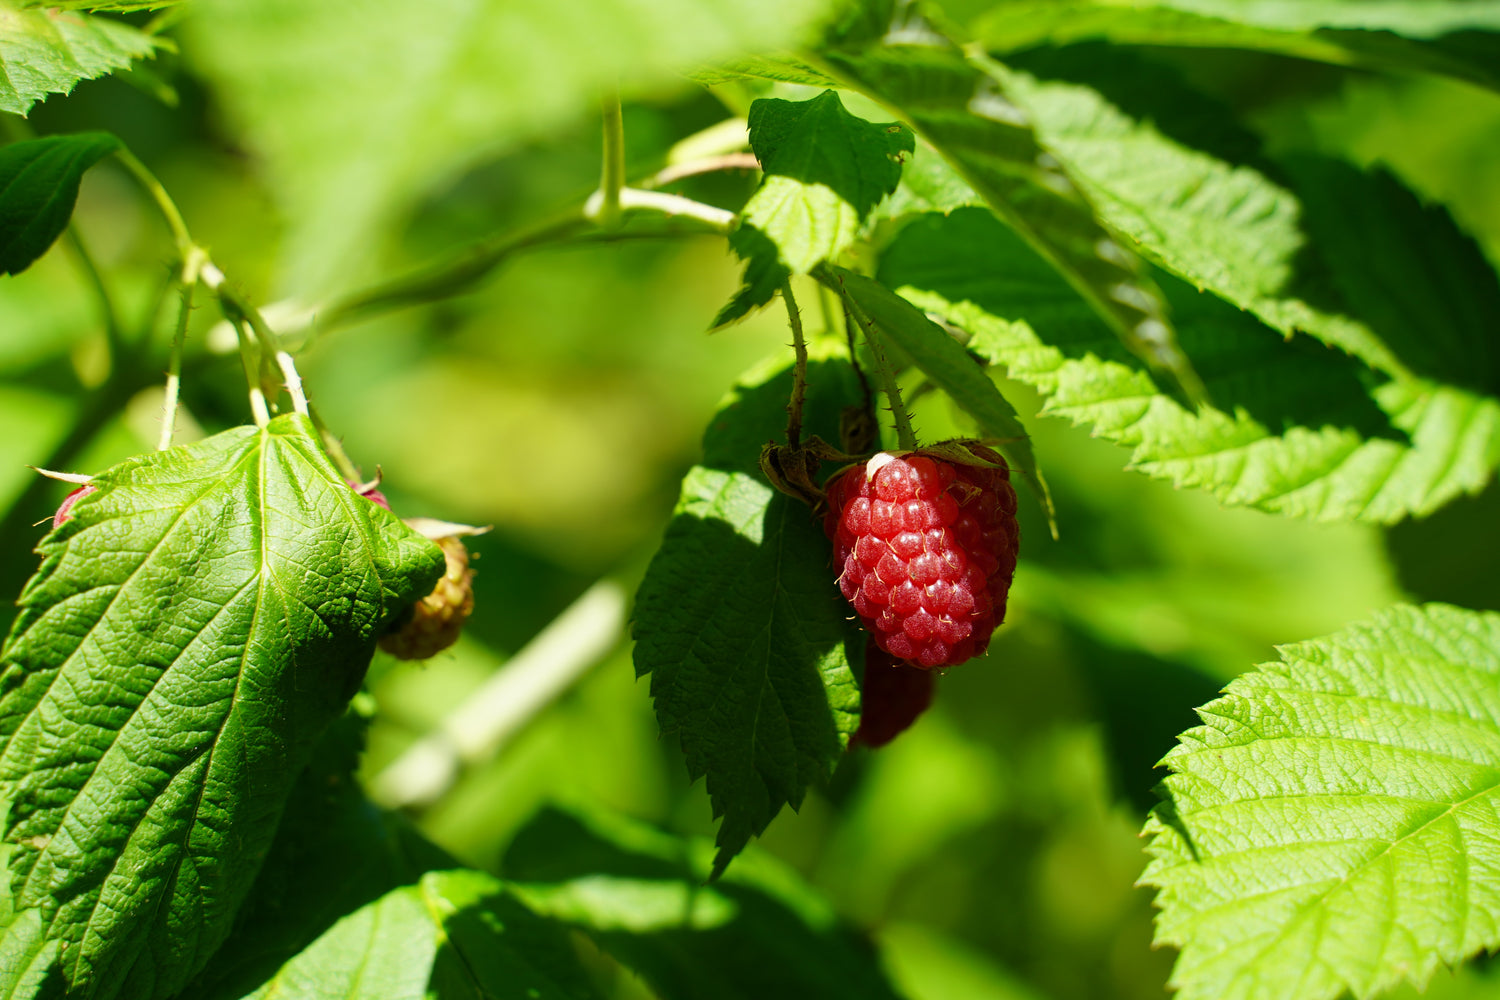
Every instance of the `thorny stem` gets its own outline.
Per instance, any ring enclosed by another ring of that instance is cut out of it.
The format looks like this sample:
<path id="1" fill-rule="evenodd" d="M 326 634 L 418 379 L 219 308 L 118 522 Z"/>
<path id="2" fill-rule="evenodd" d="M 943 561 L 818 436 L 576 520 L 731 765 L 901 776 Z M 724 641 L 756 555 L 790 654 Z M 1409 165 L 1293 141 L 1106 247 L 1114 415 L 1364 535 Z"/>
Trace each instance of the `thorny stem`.
<path id="1" fill-rule="evenodd" d="M 788 405 L 787 441 L 790 446 L 795 448 L 800 446 L 803 408 L 805 400 L 808 356 L 799 309 L 792 291 L 790 279 L 782 285 L 781 294 L 787 310 L 789 323 L 792 333 L 795 358 L 793 390 Z"/>
<path id="2" fill-rule="evenodd" d="M 175 203 L 160 182 L 142 162 L 127 149 L 122 147 L 114 154 L 152 198 L 170 229 L 180 257 L 185 260 L 196 247 Z"/>
<path id="3" fill-rule="evenodd" d="M 621 194 L 625 184 L 625 163 L 622 109 L 618 91 L 611 89 L 604 94 L 602 101 L 603 160 L 598 209 L 594 217 L 600 227 L 607 230 L 617 228 L 622 218 Z"/>
<path id="4" fill-rule="evenodd" d="M 230 317 L 230 321 L 235 330 L 239 342 L 241 358 L 249 388 L 250 405 L 257 426 L 263 429 L 271 422 L 266 399 L 261 387 L 259 378 L 262 362 L 251 336 L 246 328 L 247 324 L 241 316 Z"/>
<path id="5" fill-rule="evenodd" d="M 847 309 L 861 328 L 870 351 L 875 380 L 887 398 L 893 418 L 899 446 L 903 450 L 915 450 L 918 446 L 916 436 L 901 398 L 899 385 L 884 350 L 881 337 L 872 321 L 846 291 L 843 298 Z"/>

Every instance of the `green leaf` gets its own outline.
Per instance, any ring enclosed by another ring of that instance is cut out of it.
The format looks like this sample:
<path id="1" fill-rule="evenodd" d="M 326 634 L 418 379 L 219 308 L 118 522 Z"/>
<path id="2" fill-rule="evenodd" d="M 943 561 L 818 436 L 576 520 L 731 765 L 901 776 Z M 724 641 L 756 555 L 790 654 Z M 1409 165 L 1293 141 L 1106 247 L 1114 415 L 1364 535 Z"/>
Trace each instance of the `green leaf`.
<path id="1" fill-rule="evenodd" d="M 1392 375 L 1411 375 L 1403 357 L 1330 294 L 1321 261 L 1306 232 L 1302 204 L 1294 192 L 1274 182 L 1248 157 L 1236 164 L 1189 146 L 1205 129 L 1222 136 L 1224 110 L 1215 108 L 1169 75 L 1154 71 L 1152 90 L 1130 89 L 1131 115 L 1124 112 L 1096 88 L 1130 87 L 1132 69 L 1142 61 L 1092 45 L 1077 51 L 1046 56 L 1038 69 L 1067 78 L 1043 80 L 1017 70 L 1010 75 L 1012 96 L 1030 115 L 1044 141 L 1088 192 L 1104 218 L 1158 264 L 1246 310 L 1287 336 L 1304 331 Z M 1418 248 L 1406 246 L 1400 257 L 1384 263 L 1405 279 L 1424 274 Z M 1181 98 L 1194 109 L 1190 116 L 1169 109 Z M 1378 214 L 1380 206 L 1366 206 L 1365 213 Z M 1159 122 L 1171 120 L 1170 132 Z"/>
<path id="2" fill-rule="evenodd" d="M 1301 339 L 1286 341 L 1250 316 L 1163 273 L 1159 278 L 1177 318 L 1182 340 L 1217 405 L 1190 413 L 1162 394 L 1073 291 L 1024 243 L 984 212 L 964 208 L 947 217 L 928 216 L 908 226 L 883 255 L 879 278 L 916 305 L 973 334 L 968 348 L 1049 396 L 1044 412 L 1091 426 L 1096 434 L 1132 449 L 1132 468 L 1179 485 L 1208 489 L 1224 502 L 1324 520 L 1358 519 L 1385 523 L 1430 512 L 1460 494 L 1480 490 L 1500 462 L 1500 400 L 1422 379 L 1377 382 L 1354 360 Z"/>
<path id="3" fill-rule="evenodd" d="M 109 133 L 93 132 L 23 141 L 0 147 L 0 274 L 19 274 L 45 252 L 69 224 L 83 173 L 98 161 L 121 147 L 119 140 Z"/>
<path id="4" fill-rule="evenodd" d="M 544 133 L 577 126 L 596 112 L 599 91 L 617 86 L 629 95 L 680 84 L 680 70 L 793 44 L 831 0 L 576 0 L 565 3 L 495 3 L 488 0 L 318 0 L 259 0 L 194 0 L 183 50 L 239 125 L 239 135 L 265 166 L 267 182 L 289 225 L 282 265 L 283 291 L 318 295 L 372 269 L 382 238 L 415 204 L 468 168 Z"/>
<path id="5" fill-rule="evenodd" d="M 1049 494 L 1037 468 L 1031 441 L 1013 406 L 1006 400 L 973 357 L 944 330 L 909 303 L 876 281 L 843 269 L 832 269 L 832 284 L 856 304 L 859 311 L 907 354 L 913 361 L 954 403 L 975 419 L 986 438 L 997 439 L 997 446 L 1030 486 L 1055 530 L 1055 515 Z"/>
<path id="6" fill-rule="evenodd" d="M 783 54 L 739 57 L 697 70 L 688 75 L 695 81 L 705 86 L 713 86 L 734 80 L 751 79 L 766 80 L 827 88 L 837 85 L 832 79 L 793 56 Z"/>
<path id="7" fill-rule="evenodd" d="M 306 417 L 280 416 L 264 429 L 236 428 L 196 444 L 132 458 L 94 477 L 98 490 L 75 505 L 72 517 L 42 541 L 43 565 L 21 596 L 19 616 L 0 660 L 0 775 L 12 797 L 6 840 L 16 846 L 10 862 L 15 907 L 40 909 L 46 937 L 62 942 L 63 970 L 72 988 L 97 998 L 170 996 L 179 990 L 221 943 L 270 843 L 287 795 L 321 731 L 339 714 L 360 681 L 380 632 L 390 618 L 430 589 L 443 569 L 442 553 L 385 510 L 354 495 L 324 454 Z"/>
<path id="8" fill-rule="evenodd" d="M 869 940 L 839 919 L 830 906 L 791 870 L 764 852 L 749 849 L 721 879 L 705 885 L 713 870 L 714 847 L 704 839 L 685 840 L 621 817 L 566 812 L 554 808 L 543 811 L 515 836 L 503 862 L 513 890 L 535 910 L 583 930 L 607 953 L 639 973 L 662 1000 L 757 1000 L 772 996 L 789 1000 L 897 1000 Z"/>
<path id="9" fill-rule="evenodd" d="M 135 28 L 115 20 L 55 9 L 17 9 L 0 0 L 0 111 L 25 115 L 34 104 L 51 93 L 68 93 L 79 80 L 96 78 L 128 66 L 132 60 L 153 55 L 158 41 Z"/>
<path id="10" fill-rule="evenodd" d="M 853 664 L 862 663 L 863 642 L 836 587 L 830 546 L 809 508 L 770 487 L 757 466 L 762 444 L 783 436 L 792 384 L 790 369 L 779 366 L 754 372 L 737 386 L 711 423 L 704 440 L 704 459 L 686 476 L 676 513 L 638 591 L 635 609 L 635 662 L 638 675 L 651 674 L 651 690 L 662 732 L 679 736 L 692 778 L 705 777 L 715 814 L 723 817 L 715 875 L 787 804 L 798 807 L 809 785 L 831 774 L 858 722 L 858 693 Z M 840 408 L 862 400 L 857 380 L 847 361 L 818 360 L 809 365 L 806 431 L 836 441 Z"/>
<path id="11" fill-rule="evenodd" d="M 363 743 L 365 721 L 351 711 L 326 731 L 293 788 L 265 862 L 236 918 L 234 930 L 199 977 L 183 992 L 197 1000 L 236 1000 L 266 983 L 280 968 L 345 916 L 401 886 L 413 884 L 427 871 L 456 867 L 456 861 L 420 837 L 402 817 L 381 812 L 366 799 L 354 776 Z"/>
<path id="12" fill-rule="evenodd" d="M 1250 5 L 1238 0 L 1154 0 L 1158 5 L 1263 27 L 1292 31 L 1304 31 L 1320 28 L 1383 30 L 1418 38 L 1427 38 L 1467 29 L 1500 30 L 1500 4 L 1492 0 L 1264 0 Z"/>
<path id="13" fill-rule="evenodd" d="M 1396 607 L 1327 638 L 1280 647 L 1281 661 L 1263 665 L 1231 683 L 1222 697 L 1199 710 L 1204 725 L 1187 732 L 1164 762 L 1172 772 L 1162 785 L 1165 800 L 1146 825 L 1152 858 L 1142 882 L 1160 888 L 1157 942 L 1182 949 L 1171 982 L 1181 1000 L 1334 999 L 1346 991 L 1366 998 L 1408 979 L 1421 988 L 1440 964 L 1451 966 L 1500 941 L 1500 615 L 1437 605 Z"/>
<path id="14" fill-rule="evenodd" d="M 394 889 L 339 920 L 245 1000 L 293 997 L 303 1000 L 587 1000 L 595 996 L 560 926 L 541 919 L 510 895 L 498 880 L 482 872 L 461 869 L 426 873 L 417 884 Z"/>
<path id="15" fill-rule="evenodd" d="M 1082 41 L 1101 40 L 1119 44 L 1259 51 L 1338 65 L 1397 71 L 1412 70 L 1449 75 L 1492 88 L 1500 88 L 1500 75 L 1492 46 L 1472 52 L 1448 39 L 1418 40 L 1395 35 L 1387 31 L 1319 28 L 1311 31 L 1245 23 L 1165 6 L 1140 5 L 1122 6 L 1086 0 L 1003 0 L 988 5 L 966 25 L 972 37 L 995 52 L 1018 52 L 1044 45 L 1066 45 Z M 1476 32 L 1457 37 L 1476 42 L 1487 37 Z M 1236 9 L 1224 12 L 1236 17 Z"/>
<path id="16" fill-rule="evenodd" d="M 848 248 L 877 203 L 894 191 L 901 177 L 902 161 L 915 148 L 911 131 L 898 123 L 872 123 L 849 113 L 832 89 L 802 103 L 770 98 L 754 101 L 749 112 L 749 140 L 764 172 L 762 182 L 741 213 L 729 242 L 739 256 L 748 262 L 744 286 L 714 322 L 717 328 L 768 302 L 789 274 L 805 274 L 821 262 L 834 260 Z"/>
<path id="17" fill-rule="evenodd" d="M 900 31 L 900 43 L 836 49 L 825 54 L 826 61 L 844 83 L 872 97 L 910 121 L 999 216 L 1048 259 L 1130 349 L 1156 368 L 1170 374 L 1190 399 L 1201 398 L 1200 380 L 1178 347 L 1159 292 L 1144 273 L 1139 260 L 1100 221 L 1088 197 L 1060 165 L 1011 95 L 1013 73 L 993 61 L 961 52 L 924 22 L 907 20 Z"/>
<path id="18" fill-rule="evenodd" d="M 0 940 L 0 997 L 4 1000 L 62 1000 L 66 987 L 58 970 L 59 942 L 47 939 L 43 931 L 41 915 L 36 909 L 28 909 L 15 916 L 5 928 Z"/>
<path id="19" fill-rule="evenodd" d="M 20 6 L 24 8 L 42 7 L 69 10 L 80 10 L 124 12 L 159 9 L 179 4 L 184 0 L 22 0 Z"/>

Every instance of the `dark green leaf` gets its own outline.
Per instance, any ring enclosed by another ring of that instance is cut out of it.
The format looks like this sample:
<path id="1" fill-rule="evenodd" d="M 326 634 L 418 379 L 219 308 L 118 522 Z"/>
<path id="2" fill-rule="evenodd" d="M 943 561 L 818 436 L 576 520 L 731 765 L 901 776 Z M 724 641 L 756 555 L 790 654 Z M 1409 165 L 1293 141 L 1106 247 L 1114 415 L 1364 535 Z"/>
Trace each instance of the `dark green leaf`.
<path id="1" fill-rule="evenodd" d="M 120 147 L 119 139 L 108 133 L 91 132 L 29 140 L 0 147 L 0 274 L 16 274 L 24 270 L 47 250 L 68 225 L 84 171 Z"/>
<path id="2" fill-rule="evenodd" d="M 386 511 L 352 493 L 322 451 L 309 421 L 296 414 L 275 418 L 266 429 L 237 428 L 193 445 L 131 458 L 94 478 L 99 491 L 76 504 L 72 518 L 42 541 L 42 567 L 26 588 L 0 673 L 0 774 L 12 796 L 8 829 L 14 906 L 40 909 L 46 937 L 62 942 L 63 970 L 73 988 L 92 997 L 168 997 L 178 991 L 218 947 L 270 844 L 286 798 L 315 741 L 356 689 L 384 624 L 431 587 L 443 568 L 441 552 Z"/>
<path id="3" fill-rule="evenodd" d="M 1100 222 L 1089 199 L 1045 145 L 1010 92 L 1015 74 L 1002 65 L 976 56 L 967 56 L 921 21 L 905 21 L 897 43 L 828 52 L 828 64 L 849 85 L 878 100 L 912 122 L 922 136 L 942 154 L 986 203 L 1054 266 L 1133 352 L 1172 377 L 1190 399 L 1201 398 L 1201 383 L 1179 348 L 1160 295 L 1132 251 Z"/>
<path id="4" fill-rule="evenodd" d="M 1407 978 L 1421 988 L 1435 971 L 1500 945 L 1500 615 L 1430 604 L 1396 607 L 1327 638 L 1280 647 L 1281 661 L 1264 664 L 1231 683 L 1222 697 L 1198 710 L 1204 724 L 1185 733 L 1164 762 L 1173 771 L 1161 786 L 1166 799 L 1146 826 L 1153 858 L 1141 881 L 1159 888 L 1157 942 L 1182 949 L 1171 982 L 1181 1000 L 1272 1000 L 1375 996 Z"/>
<path id="5" fill-rule="evenodd" d="M 580 928 L 607 952 L 639 973 L 663 1000 L 756 1000 L 773 997 L 797 1000 L 897 1000 L 869 941 L 838 918 L 829 905 L 788 869 L 763 852 L 748 850 L 725 876 L 705 886 L 713 870 L 714 847 L 704 839 L 685 840 L 619 817 L 581 816 L 550 808 L 536 817 L 514 839 L 503 862 L 513 890 L 538 911 Z"/>
<path id="6" fill-rule="evenodd" d="M 152 55 L 158 43 L 152 37 L 131 26 L 111 19 L 57 9 L 4 10 L 0 20 L 0 110 L 25 115 L 34 104 L 51 93 L 68 93 L 79 80 L 95 78 L 128 66 L 132 60 Z M 55 8 L 49 1 L 43 8 Z"/>
<path id="7" fill-rule="evenodd" d="M 997 439 L 997 445 L 1029 484 L 1052 525 L 1054 518 L 1051 501 L 1036 465 L 1030 439 L 1015 410 L 975 360 L 948 333 L 913 306 L 876 281 L 842 269 L 832 269 L 833 283 L 856 304 L 859 311 L 902 349 L 929 378 L 978 423 L 985 437 Z"/>
<path id="8" fill-rule="evenodd" d="M 1319 28 L 1382 30 L 1417 38 L 1429 38 L 1464 29 L 1500 30 L 1500 4 L 1492 0 L 1277 0 L 1248 4 L 1240 0 L 1155 0 L 1157 5 L 1216 17 L 1240 23 L 1291 31 L 1307 31 Z"/>
<path id="9" fill-rule="evenodd" d="M 687 474 L 676 514 L 638 592 L 635 611 L 636 670 L 652 674 L 651 690 L 662 732 L 679 736 L 693 778 L 705 777 L 716 815 L 723 816 L 715 875 L 787 804 L 797 807 L 810 784 L 829 775 L 857 724 L 858 692 L 852 662 L 859 663 L 863 645 L 834 584 L 830 545 L 808 507 L 772 489 L 758 469 L 761 445 L 783 436 L 791 387 L 791 370 L 780 366 L 748 375 L 718 412 L 704 438 L 704 461 Z M 863 398 L 848 362 L 827 360 L 810 364 L 805 427 L 828 440 L 836 440 L 840 409 Z"/>
<path id="10" fill-rule="evenodd" d="M 1157 477 L 1213 491 L 1222 501 L 1315 518 L 1389 522 L 1432 511 L 1457 495 L 1481 489 L 1500 460 L 1500 401 L 1418 378 L 1379 383 L 1354 360 L 1303 339 L 1289 341 L 1220 300 L 1162 274 L 1184 344 L 1217 404 L 1189 413 L 1159 391 L 1070 288 L 1021 241 L 985 213 L 966 208 L 947 217 L 929 216 L 907 227 L 883 256 L 880 279 L 919 306 L 972 333 L 968 347 L 1049 396 L 1046 412 L 1091 425 L 1095 433 L 1133 449 L 1132 467 Z"/>

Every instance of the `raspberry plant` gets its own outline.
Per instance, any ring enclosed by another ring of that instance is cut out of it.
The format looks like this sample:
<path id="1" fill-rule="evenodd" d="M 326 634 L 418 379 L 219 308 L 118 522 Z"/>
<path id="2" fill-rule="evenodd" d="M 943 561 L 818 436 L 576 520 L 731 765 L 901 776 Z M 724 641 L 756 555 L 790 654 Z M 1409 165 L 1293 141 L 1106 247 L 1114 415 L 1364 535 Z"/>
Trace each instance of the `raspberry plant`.
<path id="1" fill-rule="evenodd" d="M 1500 630 L 1494 471 L 1500 460 L 1499 4 L 1489 0 L 1243 4 L 1206 0 L 669 0 L 578 4 L 0 0 L 0 445 L 5 589 L 19 597 L 0 659 L 0 995 L 16 999 L 331 998 L 1137 997 L 1334 999 L 1426 987 L 1460 997 L 1494 990 L 1486 955 L 1500 948 Z"/>

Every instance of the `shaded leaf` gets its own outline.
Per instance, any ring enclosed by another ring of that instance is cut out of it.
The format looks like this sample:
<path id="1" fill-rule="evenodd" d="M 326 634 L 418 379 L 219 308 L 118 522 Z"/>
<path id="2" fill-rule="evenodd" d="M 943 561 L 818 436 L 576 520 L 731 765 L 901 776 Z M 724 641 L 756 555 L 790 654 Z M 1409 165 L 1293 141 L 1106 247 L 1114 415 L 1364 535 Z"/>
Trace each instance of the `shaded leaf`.
<path id="1" fill-rule="evenodd" d="M 107 18 L 54 9 L 57 5 L 47 3 L 47 9 L 16 9 L 0 3 L 0 110 L 25 115 L 34 104 L 51 93 L 68 93 L 79 80 L 96 78 L 128 66 L 132 60 L 152 56 L 158 43 L 152 37 L 129 25 Z"/>
<path id="2" fill-rule="evenodd" d="M 0 274 L 17 274 L 26 269 L 52 245 L 69 223 L 84 171 L 122 146 L 117 138 L 109 133 L 93 132 L 28 140 L 0 147 Z"/>
<path id="3" fill-rule="evenodd" d="M 1304 31 L 1320 28 L 1383 30 L 1418 38 L 1427 38 L 1465 29 L 1500 30 L 1500 4 L 1492 0 L 1274 0 L 1250 4 L 1235 0 L 1154 0 L 1158 5 L 1222 18 L 1230 21 L 1290 31 Z"/>
<path id="4" fill-rule="evenodd" d="M 1183 1000 L 1281 998 L 1332 1000 L 1346 991 L 1365 998 L 1407 979 L 1421 987 L 1440 964 L 1452 965 L 1500 942 L 1500 615 L 1430 604 L 1395 607 L 1332 636 L 1279 648 L 1281 658 L 1232 681 L 1222 697 L 1199 710 L 1204 725 L 1188 731 L 1165 760 L 1172 772 L 1162 785 L 1166 800 L 1146 825 L 1152 859 L 1141 881 L 1159 888 L 1157 942 L 1182 948 L 1171 982 Z"/>
<path id="5" fill-rule="evenodd" d="M 43 564 L 20 598 L 21 609 L 0 663 L 0 775 L 12 797 L 7 830 L 14 906 L 40 909 L 46 937 L 62 942 L 63 970 L 73 988 L 94 997 L 167 997 L 177 992 L 221 943 L 271 841 L 287 796 L 315 741 L 357 687 L 385 622 L 429 589 L 443 569 L 440 551 L 385 510 L 353 494 L 324 454 L 307 419 L 295 414 L 275 418 L 266 429 L 233 429 L 196 444 L 132 458 L 94 477 L 98 491 L 75 504 L 71 518 L 42 541 Z"/>
<path id="6" fill-rule="evenodd" d="M 1481 489 L 1500 460 L 1500 400 L 1417 378 L 1379 383 L 1350 358 L 1300 340 L 1288 341 L 1217 298 L 1162 275 L 1182 336 L 1217 405 L 1190 413 L 1160 392 L 1072 290 L 1020 240 L 985 213 L 966 208 L 946 217 L 929 216 L 907 227 L 885 252 L 879 277 L 912 302 L 973 334 L 968 348 L 1049 396 L 1044 412 L 1067 417 L 1132 450 L 1132 468 L 1179 485 L 1209 489 L 1224 502 L 1326 520 L 1354 519 L 1384 522 L 1430 512 L 1456 496 Z"/>
<path id="7" fill-rule="evenodd" d="M 779 366 L 750 373 L 733 391 L 704 434 L 704 460 L 685 477 L 677 511 L 636 595 L 634 630 L 637 675 L 651 674 L 651 690 L 662 732 L 679 736 L 692 778 L 705 777 L 716 816 L 721 816 L 715 875 L 786 805 L 798 806 L 809 786 L 830 774 L 858 723 L 858 692 L 854 669 L 863 647 L 834 583 L 830 546 L 808 507 L 771 488 L 757 466 L 762 445 L 783 435 L 792 382 L 789 369 Z M 807 431 L 836 441 L 840 407 L 862 399 L 848 362 L 819 361 L 809 366 Z"/>
<path id="8" fill-rule="evenodd" d="M 576 814 L 553 808 L 544 810 L 516 835 L 503 861 L 513 891 L 539 912 L 579 928 L 608 953 L 640 974 L 662 1000 L 713 997 L 717 1000 L 758 1000 L 768 996 L 813 1000 L 896 1000 L 870 941 L 838 918 L 833 909 L 793 872 L 762 851 L 748 850 L 722 878 L 705 885 L 713 870 L 714 847 L 705 839 L 682 839 L 621 817 Z"/>

